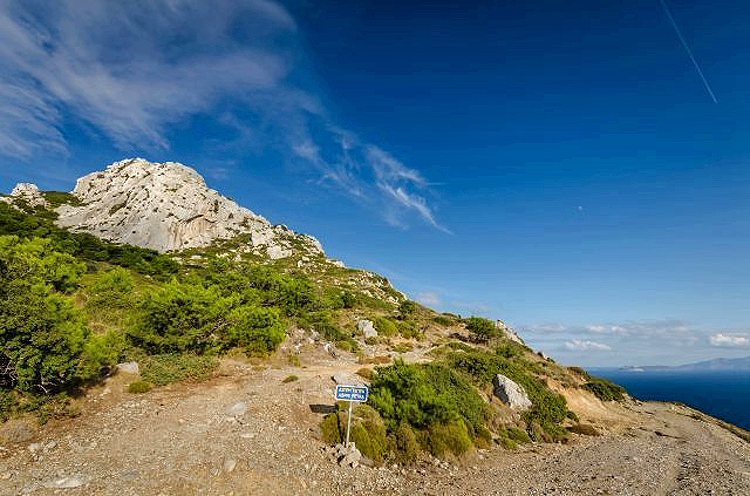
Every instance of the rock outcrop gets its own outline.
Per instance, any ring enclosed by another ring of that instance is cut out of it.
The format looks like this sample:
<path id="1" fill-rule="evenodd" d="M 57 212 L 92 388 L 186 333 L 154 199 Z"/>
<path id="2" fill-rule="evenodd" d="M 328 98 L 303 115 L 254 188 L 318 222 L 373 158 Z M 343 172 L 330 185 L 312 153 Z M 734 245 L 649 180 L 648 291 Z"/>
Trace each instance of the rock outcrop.
<path id="1" fill-rule="evenodd" d="M 37 207 L 41 206 L 46 207 L 50 205 L 43 196 L 35 184 L 27 183 L 19 183 L 14 188 L 9 196 L 0 198 L 0 201 L 11 204 L 19 200 L 24 202 L 31 207 Z"/>
<path id="2" fill-rule="evenodd" d="M 370 338 L 374 338 L 378 336 L 378 333 L 374 326 L 373 322 L 367 319 L 359 319 L 356 323 L 357 330 L 362 334 L 365 339 Z"/>
<path id="3" fill-rule="evenodd" d="M 313 255 L 323 253 L 320 243 L 311 236 L 296 234 L 284 226 L 272 226 L 267 220 L 207 187 L 205 181 L 194 169 L 175 162 L 153 163 L 139 158 L 114 162 L 103 171 L 91 173 L 79 179 L 72 194 L 81 201 L 80 205 L 62 205 L 57 208 L 59 226 L 76 231 L 87 232 L 107 240 L 155 249 L 162 252 L 209 245 L 216 240 L 230 238 L 243 233 L 249 234 L 250 244 L 254 252 L 276 259 L 290 256 L 295 248 Z M 11 202 L 21 198 L 32 206 L 48 205 L 36 186 L 24 183 L 17 186 L 5 201 Z"/>
<path id="4" fill-rule="evenodd" d="M 501 374 L 497 374 L 493 379 L 494 395 L 503 401 L 507 405 L 516 410 L 524 410 L 530 408 L 532 404 L 524 388 L 507 377 Z"/>

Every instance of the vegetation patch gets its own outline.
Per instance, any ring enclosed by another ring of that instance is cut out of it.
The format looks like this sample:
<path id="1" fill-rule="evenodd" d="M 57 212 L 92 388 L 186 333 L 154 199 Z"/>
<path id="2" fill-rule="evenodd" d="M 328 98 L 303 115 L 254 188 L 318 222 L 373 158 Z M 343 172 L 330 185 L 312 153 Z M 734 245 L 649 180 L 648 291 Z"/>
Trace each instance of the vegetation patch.
<path id="1" fill-rule="evenodd" d="M 294 374 L 291 374 L 284 378 L 282 382 L 285 383 L 289 383 L 294 382 L 299 380 L 299 378 L 298 376 Z"/>
<path id="2" fill-rule="evenodd" d="M 594 394 L 599 399 L 602 401 L 623 401 L 626 390 L 622 387 L 606 379 L 589 375 L 589 381 L 584 384 L 583 387 Z"/>
<path id="3" fill-rule="evenodd" d="M 186 354 L 162 354 L 146 356 L 139 361 L 142 379 L 156 385 L 161 385 L 188 380 L 193 381 L 203 381 L 209 379 L 218 365 L 218 361 L 215 357 Z"/>
<path id="4" fill-rule="evenodd" d="M 138 380 L 130 383 L 127 389 L 128 393 L 136 394 L 140 394 L 148 392 L 153 388 L 150 382 L 142 380 Z"/>

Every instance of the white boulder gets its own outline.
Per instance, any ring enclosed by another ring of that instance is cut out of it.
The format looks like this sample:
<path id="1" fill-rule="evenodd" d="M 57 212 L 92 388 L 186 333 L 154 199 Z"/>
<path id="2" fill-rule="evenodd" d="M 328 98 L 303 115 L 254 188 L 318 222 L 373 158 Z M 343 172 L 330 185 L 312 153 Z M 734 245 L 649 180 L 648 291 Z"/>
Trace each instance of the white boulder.
<path id="1" fill-rule="evenodd" d="M 524 388 L 507 377 L 501 374 L 497 374 L 493 379 L 494 395 L 515 410 L 525 410 L 531 407 L 532 403 L 529 398 Z"/>

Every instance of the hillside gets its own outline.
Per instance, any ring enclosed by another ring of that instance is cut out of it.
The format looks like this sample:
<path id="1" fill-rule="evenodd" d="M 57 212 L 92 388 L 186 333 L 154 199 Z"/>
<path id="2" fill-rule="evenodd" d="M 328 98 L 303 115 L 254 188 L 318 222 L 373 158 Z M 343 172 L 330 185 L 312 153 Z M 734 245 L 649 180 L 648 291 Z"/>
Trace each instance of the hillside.
<path id="1" fill-rule="evenodd" d="M 658 494 L 679 489 L 750 487 L 747 432 L 735 429 L 736 436 L 696 411 L 635 403 L 619 386 L 538 354 L 501 321 L 439 313 L 410 300 L 379 275 L 328 259 L 315 239 L 275 225 L 211 190 L 194 170 L 176 163 L 155 164 L 134 158 L 81 178 L 72 193 L 42 192 L 32 185 L 19 185 L 0 205 L 0 421 L 0 476 L 12 494 L 68 489 L 88 494 L 225 493 L 318 494 L 465 494 L 497 492 L 499 481 L 479 481 L 483 471 L 516 465 L 523 468 L 510 483 L 514 491 L 559 487 L 559 494 L 576 494 L 578 486 L 613 490 L 630 485 L 627 478 L 593 482 L 582 462 L 609 473 L 633 456 L 632 478 L 639 477 L 639 468 L 669 471 L 666 484 L 654 489 L 646 479 L 633 494 Z M 347 417 L 331 397 L 336 382 L 368 383 L 371 398 L 355 409 L 352 437 L 363 458 L 357 471 L 339 466 L 328 448 L 341 442 Z M 556 455 L 561 465 L 543 473 L 532 468 Z M 580 458 L 579 444 L 602 459 Z M 702 475 L 686 483 L 681 474 L 696 472 Z M 563 466 L 578 471 L 572 478 L 561 472 Z"/>

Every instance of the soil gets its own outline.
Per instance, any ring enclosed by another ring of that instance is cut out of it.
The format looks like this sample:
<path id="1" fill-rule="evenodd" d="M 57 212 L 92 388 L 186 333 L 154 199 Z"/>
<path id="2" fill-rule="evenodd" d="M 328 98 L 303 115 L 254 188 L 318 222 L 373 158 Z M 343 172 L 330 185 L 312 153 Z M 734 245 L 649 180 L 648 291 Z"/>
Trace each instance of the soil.
<path id="1" fill-rule="evenodd" d="M 127 394 L 127 385 L 138 377 L 120 372 L 89 392 L 80 401 L 80 417 L 52 421 L 41 428 L 23 419 L 11 421 L 0 428 L 0 494 L 141 495 L 436 495 L 750 495 L 750 444 L 715 423 L 711 418 L 683 406 L 664 403 L 603 404 L 584 391 L 565 391 L 572 409 L 604 435 L 598 436 L 573 436 L 569 444 L 529 444 L 511 451 L 500 448 L 479 450 L 462 460 L 448 463 L 429 458 L 415 467 L 398 466 L 345 468 L 331 460 L 328 447 L 319 439 L 318 423 L 333 406 L 333 373 L 353 373 L 362 366 L 353 359 L 320 356 L 304 359 L 301 367 L 282 364 L 260 366 L 237 360 L 224 360 L 216 377 L 206 383 L 169 385 L 143 394 Z M 283 383 L 291 373 L 300 379 Z"/>

